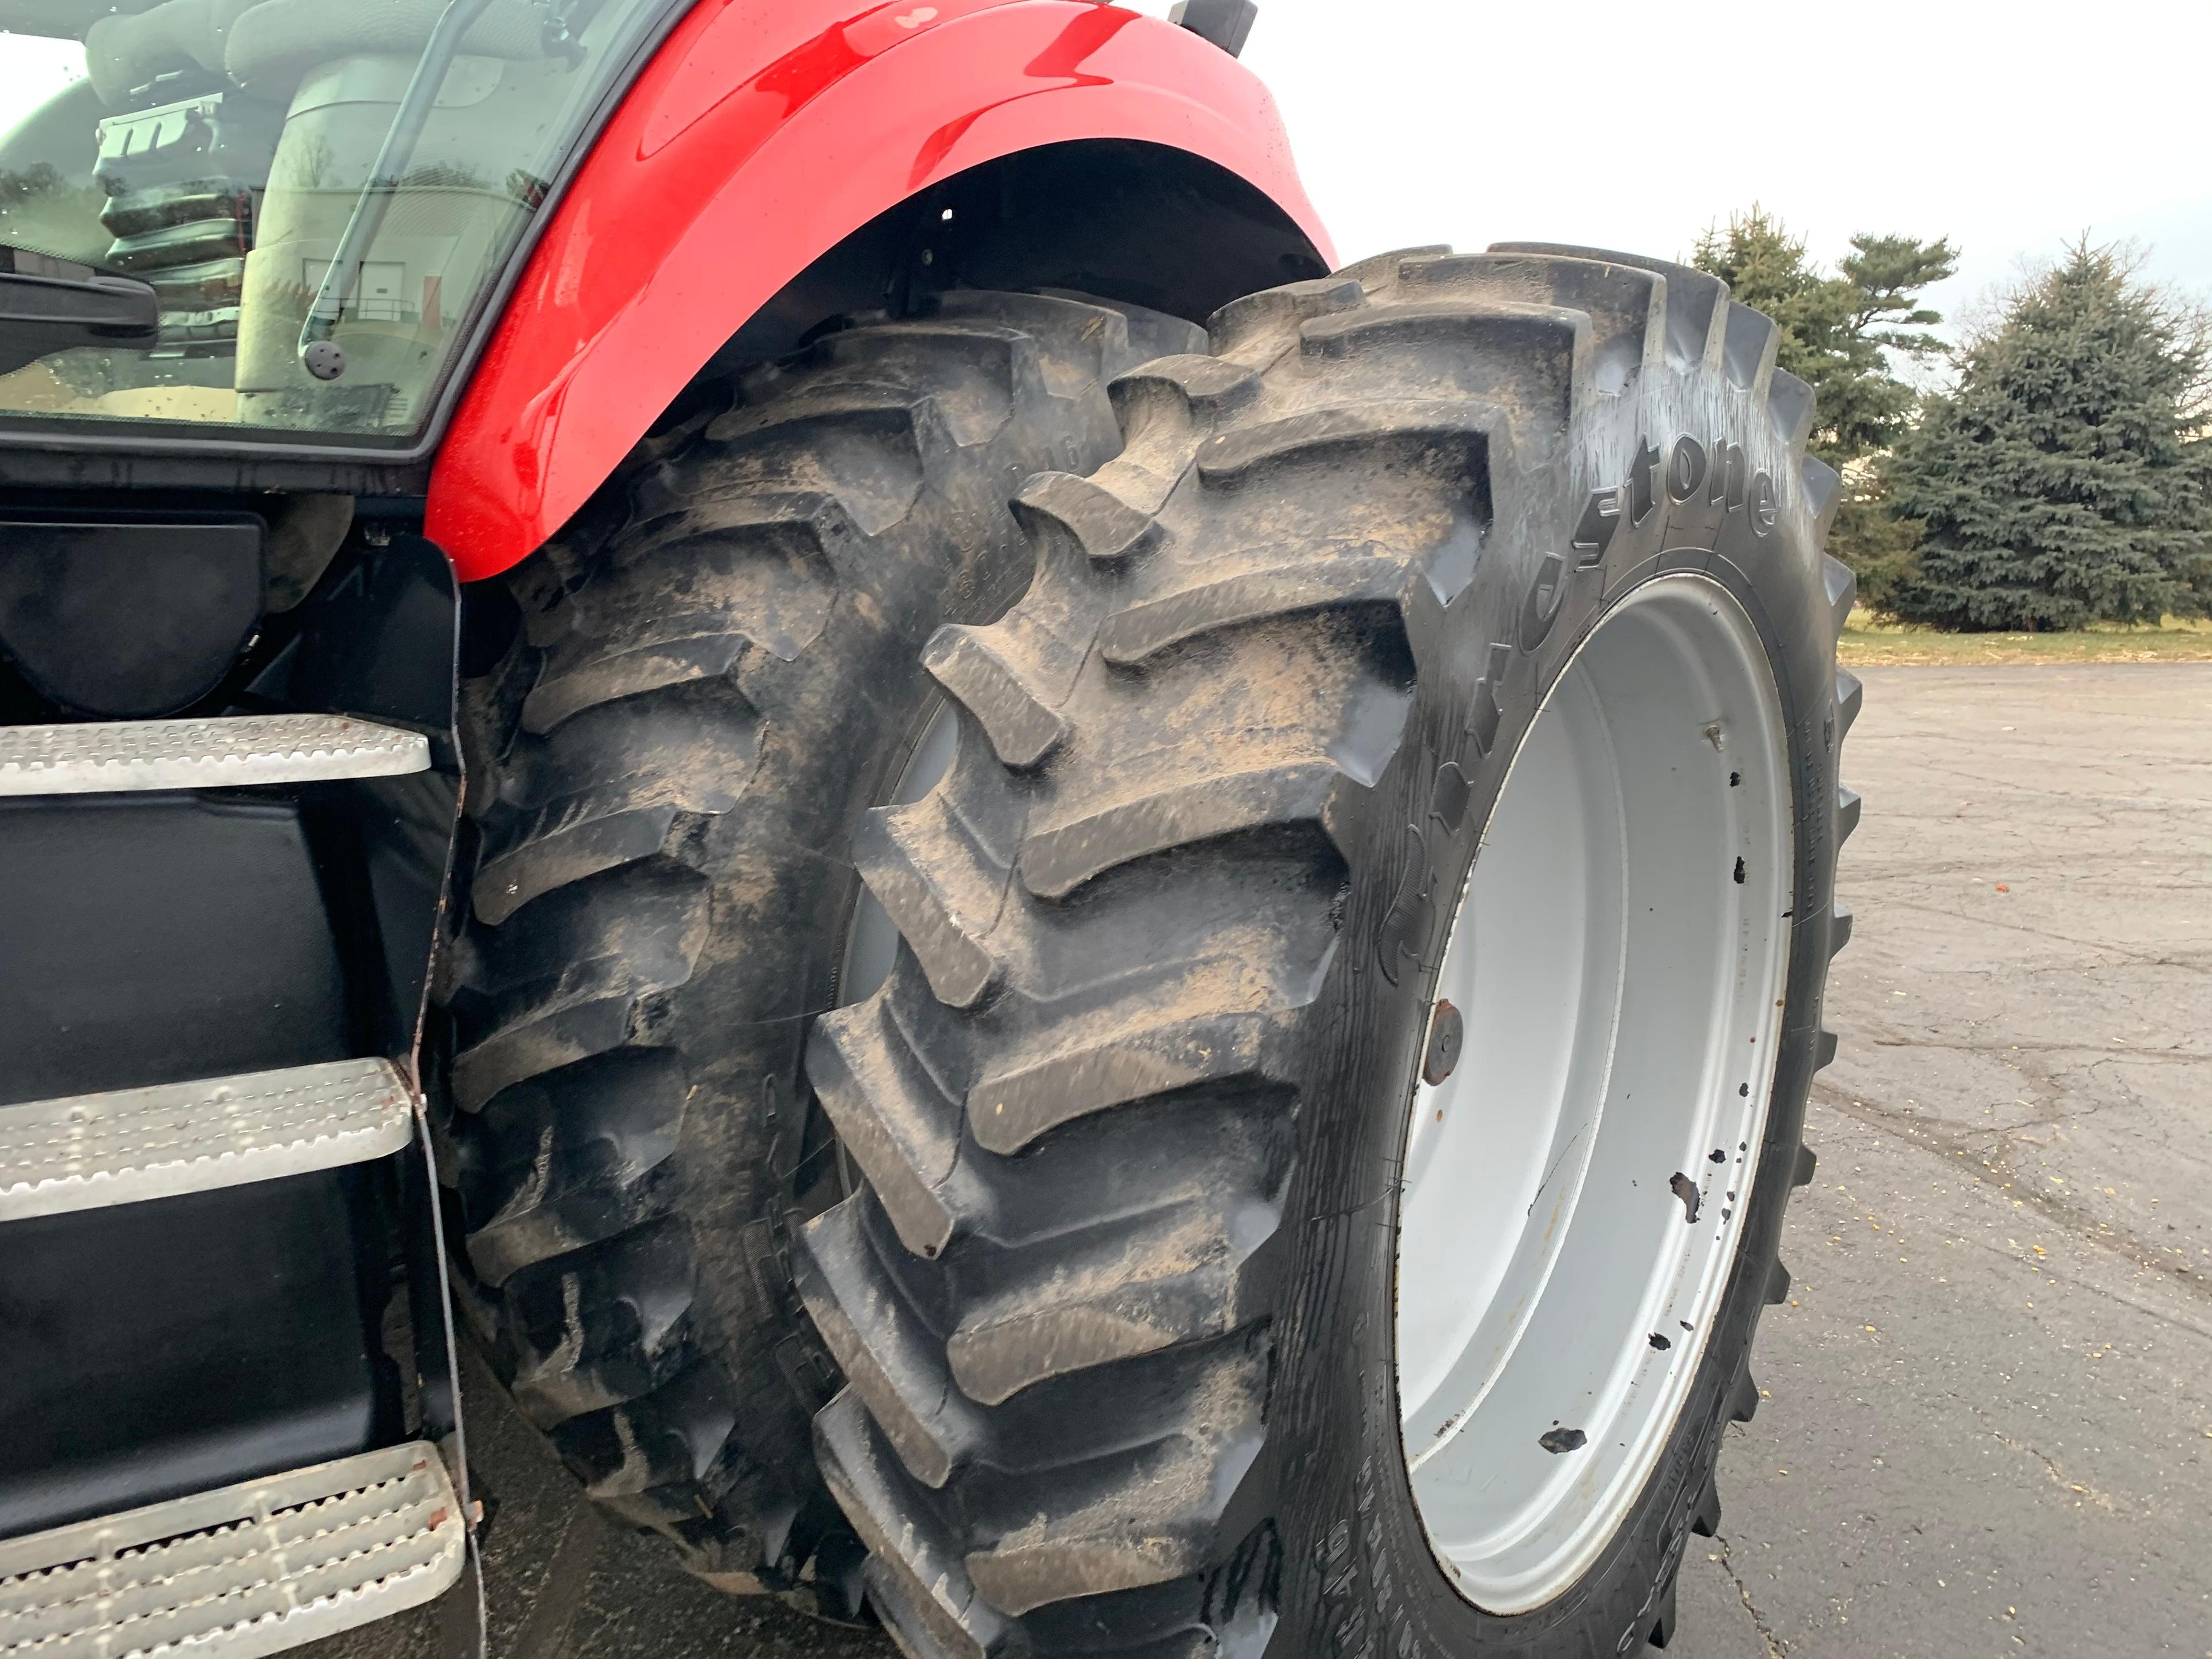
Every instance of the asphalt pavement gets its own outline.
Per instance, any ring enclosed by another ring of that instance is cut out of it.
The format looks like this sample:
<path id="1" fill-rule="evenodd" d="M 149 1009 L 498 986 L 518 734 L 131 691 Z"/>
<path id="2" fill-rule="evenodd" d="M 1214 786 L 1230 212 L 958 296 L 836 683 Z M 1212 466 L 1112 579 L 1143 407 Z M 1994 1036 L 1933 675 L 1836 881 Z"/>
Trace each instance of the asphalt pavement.
<path id="1" fill-rule="evenodd" d="M 1844 775 L 1864 795 L 1864 827 L 1846 848 L 1838 891 L 1857 918 L 1829 992 L 1840 1058 L 1817 1083 L 1807 1132 L 1821 1160 L 1788 1223 L 1793 1300 L 1766 1316 L 1754 1370 L 1766 1399 L 1723 1453 L 1723 1532 L 1686 1579 L 1686 1650 L 1694 1659 L 1838 1656 L 2172 1655 L 2212 1659 L 2212 664 L 1865 670 L 1867 710 L 1846 746 Z"/>
<path id="2" fill-rule="evenodd" d="M 1839 890 L 1857 922 L 1829 993 L 1841 1058 L 1818 1082 L 1808 1124 L 1820 1164 L 1790 1212 L 1784 1256 L 1795 1276 L 1792 1300 L 1767 1312 L 1753 1368 L 1764 1397 L 1755 1421 L 1728 1431 L 1721 1536 L 1692 1540 L 1671 1659 L 1996 1659 L 2020 1655 L 2212 1657 L 2212 664 L 1866 669 L 1867 709 L 1846 746 L 1845 778 L 1864 795 L 1864 825 L 1846 849 Z M 654 1543 L 593 1520 L 544 1449 L 481 1386 L 471 1390 L 477 1462 L 498 1503 L 486 1547 L 492 1655 L 506 1659 L 890 1659 L 881 1636 L 817 1626 L 767 1601 L 727 1600 L 668 1566 Z M 453 1597 L 440 1607 L 305 1650 L 320 1659 L 430 1659 L 442 1620 L 473 1616 Z"/>

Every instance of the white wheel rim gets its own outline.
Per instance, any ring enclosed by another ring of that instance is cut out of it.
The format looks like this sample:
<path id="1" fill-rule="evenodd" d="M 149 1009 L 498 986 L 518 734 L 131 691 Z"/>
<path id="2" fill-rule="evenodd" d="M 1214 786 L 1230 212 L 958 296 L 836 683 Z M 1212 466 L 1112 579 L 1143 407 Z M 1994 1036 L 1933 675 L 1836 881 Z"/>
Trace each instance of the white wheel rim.
<path id="1" fill-rule="evenodd" d="M 1679 574 L 1652 581 L 1613 611 L 1575 654 L 1517 753 L 1449 931 L 1437 991 L 1466 1021 L 1462 1057 L 1441 1084 L 1416 1083 L 1408 1126 L 1397 1251 L 1395 1342 L 1402 1432 L 1415 1502 L 1432 1549 L 1464 1597 L 1505 1615 L 1542 1607 L 1581 1578 L 1623 1523 L 1673 1435 L 1721 1301 L 1756 1173 L 1784 1010 L 1792 858 L 1787 744 L 1778 692 L 1756 630 L 1728 592 L 1705 577 Z M 1677 1188 L 1696 1189 L 1697 1220 Z"/>

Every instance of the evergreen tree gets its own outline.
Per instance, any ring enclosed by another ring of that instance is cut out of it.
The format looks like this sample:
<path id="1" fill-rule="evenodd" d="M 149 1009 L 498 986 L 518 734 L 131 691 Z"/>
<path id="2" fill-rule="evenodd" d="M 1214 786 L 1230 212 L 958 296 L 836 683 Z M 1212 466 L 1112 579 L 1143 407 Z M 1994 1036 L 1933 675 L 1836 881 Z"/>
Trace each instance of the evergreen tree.
<path id="1" fill-rule="evenodd" d="M 2202 339 L 2158 293 L 2134 282 L 2113 252 L 2081 243 L 2050 274 L 2014 296 L 1996 327 L 1969 347 L 1956 392 L 1930 403 L 1921 426 L 1900 448 L 1895 475 L 1897 505 L 1925 526 L 1915 569 L 1897 593 L 1893 609 L 1908 618 L 1966 630 L 2077 629 L 2094 620 L 2155 623 L 2164 614 L 2212 614 L 2211 456 L 2191 404 L 2206 366 Z"/>
<path id="2" fill-rule="evenodd" d="M 1943 319 L 1917 302 L 1924 289 L 1954 274 L 1957 254 L 1943 239 L 1926 244 L 1902 235 L 1857 234 L 1835 276 L 1824 276 L 1809 262 L 1804 243 L 1757 205 L 1722 229 L 1710 228 L 1699 240 L 1692 262 L 1729 283 L 1735 298 L 1771 315 L 1783 328 L 1777 365 L 1809 382 L 1819 401 L 1812 453 L 1843 473 L 1844 494 L 1829 545 L 1857 572 L 1863 600 L 1886 611 L 1917 539 L 1917 526 L 1899 519 L 1892 507 L 1883 460 L 1907 428 L 1917 405 L 1917 392 L 1895 370 L 1893 356 L 1927 362 L 1948 349 L 1929 329 Z"/>

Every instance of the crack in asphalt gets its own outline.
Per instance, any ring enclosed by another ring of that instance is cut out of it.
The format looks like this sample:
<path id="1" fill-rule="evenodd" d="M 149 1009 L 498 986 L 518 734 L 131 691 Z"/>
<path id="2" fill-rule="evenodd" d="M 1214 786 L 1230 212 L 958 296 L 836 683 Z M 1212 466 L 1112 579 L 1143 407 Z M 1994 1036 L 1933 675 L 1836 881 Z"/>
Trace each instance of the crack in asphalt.
<path id="1" fill-rule="evenodd" d="M 2006 1132 L 1997 1131 L 1994 1160 L 1981 1158 L 1967 1133 L 1948 1130 L 1937 1119 L 1911 1116 L 1916 1133 L 1907 1134 L 1898 1127 L 1905 1115 L 1862 1092 L 1856 1097 L 1832 1085 L 1819 1080 L 1812 1092 L 1832 1108 L 1906 1146 L 1936 1146 L 1954 1155 L 1956 1161 L 1943 1160 L 1945 1168 L 1963 1169 L 1973 1178 L 2038 1210 L 2055 1225 L 2087 1244 L 2109 1250 L 2142 1270 L 2157 1272 L 2197 1298 L 2212 1304 L 2212 1278 L 2191 1267 L 2161 1258 L 2153 1245 L 2130 1231 L 2098 1220 L 2087 1211 L 2021 1179 L 2003 1156 Z"/>
<path id="2" fill-rule="evenodd" d="M 1946 1390 L 1946 1396 L 1967 1410 L 1980 1421 L 1991 1437 L 2014 1453 L 2026 1455 L 2040 1463 L 2052 1483 L 2115 1516 L 2135 1514 L 2103 1490 L 2072 1481 L 2057 1461 L 2036 1447 L 2004 1432 L 1979 1405 L 1956 1392 Z"/>
<path id="3" fill-rule="evenodd" d="M 2198 1326 L 2147 1306 L 2116 1291 L 2100 1286 L 2043 1262 L 2029 1262 L 2022 1256 L 1978 1240 L 1961 1239 L 1960 1245 L 2007 1262 L 2031 1267 L 2039 1277 L 2054 1284 L 2081 1291 L 2086 1295 L 2124 1307 L 2159 1327 L 2212 1342 L 2212 1329 Z"/>
<path id="4" fill-rule="evenodd" d="M 2013 1103 L 2027 1109 L 2033 1115 L 2003 1125 L 1970 1126 L 1951 1122 L 1909 1100 L 1904 1111 L 1877 1101 L 1875 1108 L 1900 1120 L 1942 1124 L 1952 1133 L 1961 1137 L 1988 1136 L 1993 1155 L 2005 1137 L 2029 1128 L 2055 1126 L 2098 1115 L 2112 1103 L 2100 1101 L 2081 1103 L 2068 1096 L 2067 1088 L 2038 1056 L 2059 1050 L 2000 1044 L 1967 1045 L 1904 1036 L 1887 1027 L 1876 1027 L 1875 1035 L 1853 1034 L 1853 1042 L 1878 1048 L 1927 1049 L 1945 1052 L 1989 1053 L 2001 1056 L 2016 1050 L 2021 1055 L 2017 1062 L 2007 1061 L 2021 1080 L 2014 1087 L 2051 1097 L 2039 1103 L 2014 1095 Z M 2103 1060 L 2132 1057 L 2125 1051 L 2117 1054 L 2092 1048 L 2072 1051 L 2101 1057 L 2083 1069 L 2092 1070 Z"/>
<path id="5" fill-rule="evenodd" d="M 2212 973 L 2212 965 L 2134 949 L 2106 941 L 2088 940 L 2024 924 L 1899 900 L 1885 901 L 1885 908 L 1902 910 L 2020 933 L 2069 945 L 2087 951 L 2112 953 L 2144 965 L 2178 968 L 2193 973 Z"/>
<path id="6" fill-rule="evenodd" d="M 1784 1659 L 1789 1651 L 1789 1644 L 1776 1634 L 1767 1619 L 1753 1601 L 1750 1589 L 1733 1563 L 1730 1545 L 1725 1534 L 1716 1536 L 1714 1541 L 1718 1547 L 1718 1562 L 1739 1595 L 1741 1603 L 1763 1643 L 1770 1659 Z"/>
<path id="7" fill-rule="evenodd" d="M 2212 1052 L 2198 1053 L 2179 1049 L 2100 1047 L 2090 1043 L 2006 1043 L 2000 1042 L 1984 1043 L 1875 1035 L 1863 1038 L 1871 1046 L 1883 1048 L 1927 1048 L 1951 1052 L 2003 1054 L 2008 1053 L 2098 1055 L 2097 1065 L 2116 1059 L 2158 1062 L 2202 1062 L 2212 1060 Z"/>

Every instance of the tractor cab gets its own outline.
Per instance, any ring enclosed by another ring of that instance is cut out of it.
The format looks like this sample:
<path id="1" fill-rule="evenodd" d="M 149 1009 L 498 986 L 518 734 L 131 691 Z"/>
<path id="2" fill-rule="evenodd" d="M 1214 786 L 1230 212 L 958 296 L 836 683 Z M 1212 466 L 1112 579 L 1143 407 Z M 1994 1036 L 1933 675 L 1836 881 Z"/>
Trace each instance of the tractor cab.
<path id="1" fill-rule="evenodd" d="M 0 315 L 0 422 L 64 442 L 119 422 L 240 429 L 305 445 L 402 447 L 428 423 L 510 270 L 511 257 L 640 50 L 672 9 L 665 0 L 588 0 L 556 7 L 501 0 L 448 7 L 231 0 L 191 8 L 35 2 L 0 6 L 0 29 L 18 29 L 0 79 L 0 242 L 19 259 L 9 292 L 24 296 Z M 78 337 L 31 353 L 27 284 L 63 281 L 116 291 L 119 277 L 152 290 L 151 317 L 86 318 Z M 85 274 L 58 278 L 50 262 L 71 263 Z"/>

